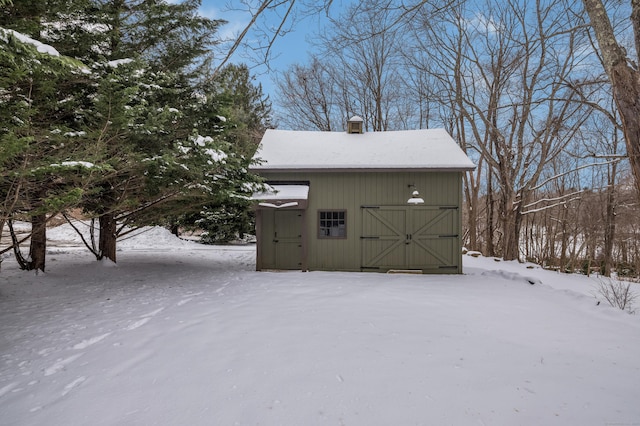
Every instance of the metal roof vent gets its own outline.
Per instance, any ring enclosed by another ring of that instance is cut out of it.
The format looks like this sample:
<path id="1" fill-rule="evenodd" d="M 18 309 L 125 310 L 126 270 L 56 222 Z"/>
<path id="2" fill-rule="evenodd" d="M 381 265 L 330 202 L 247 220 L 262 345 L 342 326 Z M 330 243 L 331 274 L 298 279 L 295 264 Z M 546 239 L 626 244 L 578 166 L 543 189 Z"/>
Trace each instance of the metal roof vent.
<path id="1" fill-rule="evenodd" d="M 348 120 L 347 125 L 347 133 L 352 134 L 362 134 L 363 132 L 363 120 L 361 117 L 357 116 L 353 116 L 352 118 Z"/>

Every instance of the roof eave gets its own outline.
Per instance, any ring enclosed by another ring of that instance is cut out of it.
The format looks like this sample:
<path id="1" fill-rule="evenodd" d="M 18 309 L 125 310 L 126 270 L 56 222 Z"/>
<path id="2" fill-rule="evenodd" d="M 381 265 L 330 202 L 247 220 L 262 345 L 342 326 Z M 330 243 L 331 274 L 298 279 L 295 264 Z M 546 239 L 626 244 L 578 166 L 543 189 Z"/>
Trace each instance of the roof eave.
<path id="1" fill-rule="evenodd" d="M 337 167 L 330 168 L 324 167 L 320 168 L 306 167 L 298 167 L 294 168 L 290 167 L 258 167 L 250 168 L 250 171 L 257 173 L 265 172 L 280 173 L 296 173 L 303 172 L 312 173 L 349 172 L 355 173 L 360 172 L 461 172 L 472 171 L 476 169 L 475 165 L 469 166 L 454 166 L 432 167 L 386 167 L 374 168 L 368 167 L 356 168 L 335 168 Z"/>

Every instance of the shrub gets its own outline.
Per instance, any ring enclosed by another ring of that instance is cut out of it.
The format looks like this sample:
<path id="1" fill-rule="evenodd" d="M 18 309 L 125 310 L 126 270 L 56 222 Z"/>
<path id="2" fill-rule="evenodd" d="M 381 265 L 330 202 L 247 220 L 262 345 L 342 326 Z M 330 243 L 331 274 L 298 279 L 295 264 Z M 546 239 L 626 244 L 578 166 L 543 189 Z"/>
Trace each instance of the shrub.
<path id="1" fill-rule="evenodd" d="M 635 313 L 633 306 L 638 294 L 631 287 L 633 283 L 613 278 L 599 277 L 599 283 L 595 291 L 601 296 L 612 306 L 631 313 Z"/>

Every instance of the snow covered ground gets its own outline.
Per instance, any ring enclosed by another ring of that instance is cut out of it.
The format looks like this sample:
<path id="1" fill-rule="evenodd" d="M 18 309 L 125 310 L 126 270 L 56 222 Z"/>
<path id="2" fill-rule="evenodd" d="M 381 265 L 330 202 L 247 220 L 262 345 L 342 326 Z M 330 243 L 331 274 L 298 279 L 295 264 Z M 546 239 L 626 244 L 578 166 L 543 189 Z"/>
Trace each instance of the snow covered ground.
<path id="1" fill-rule="evenodd" d="M 311 272 L 255 273 L 253 246 L 205 246 L 176 239 L 157 228 L 120 243 L 118 266 L 96 261 L 74 241 L 73 233 L 63 226 L 48 232 L 55 241 L 48 254 L 47 274 L 21 273 L 11 259 L 4 262 L 0 274 L 0 425 L 556 425 L 640 425 L 640 317 L 597 303 L 592 293 L 597 280 L 554 273 L 509 262 L 466 256 L 464 276 L 433 276 Z"/>

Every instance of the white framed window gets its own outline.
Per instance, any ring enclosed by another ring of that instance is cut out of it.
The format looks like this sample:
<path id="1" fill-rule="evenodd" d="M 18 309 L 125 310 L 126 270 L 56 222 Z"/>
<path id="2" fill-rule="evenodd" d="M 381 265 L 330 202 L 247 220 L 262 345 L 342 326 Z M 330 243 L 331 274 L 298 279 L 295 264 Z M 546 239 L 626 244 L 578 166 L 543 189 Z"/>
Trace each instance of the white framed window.
<path id="1" fill-rule="evenodd" d="M 320 210 L 318 213 L 318 238 L 325 239 L 345 239 L 347 236 L 346 218 L 347 214 L 346 210 Z"/>

